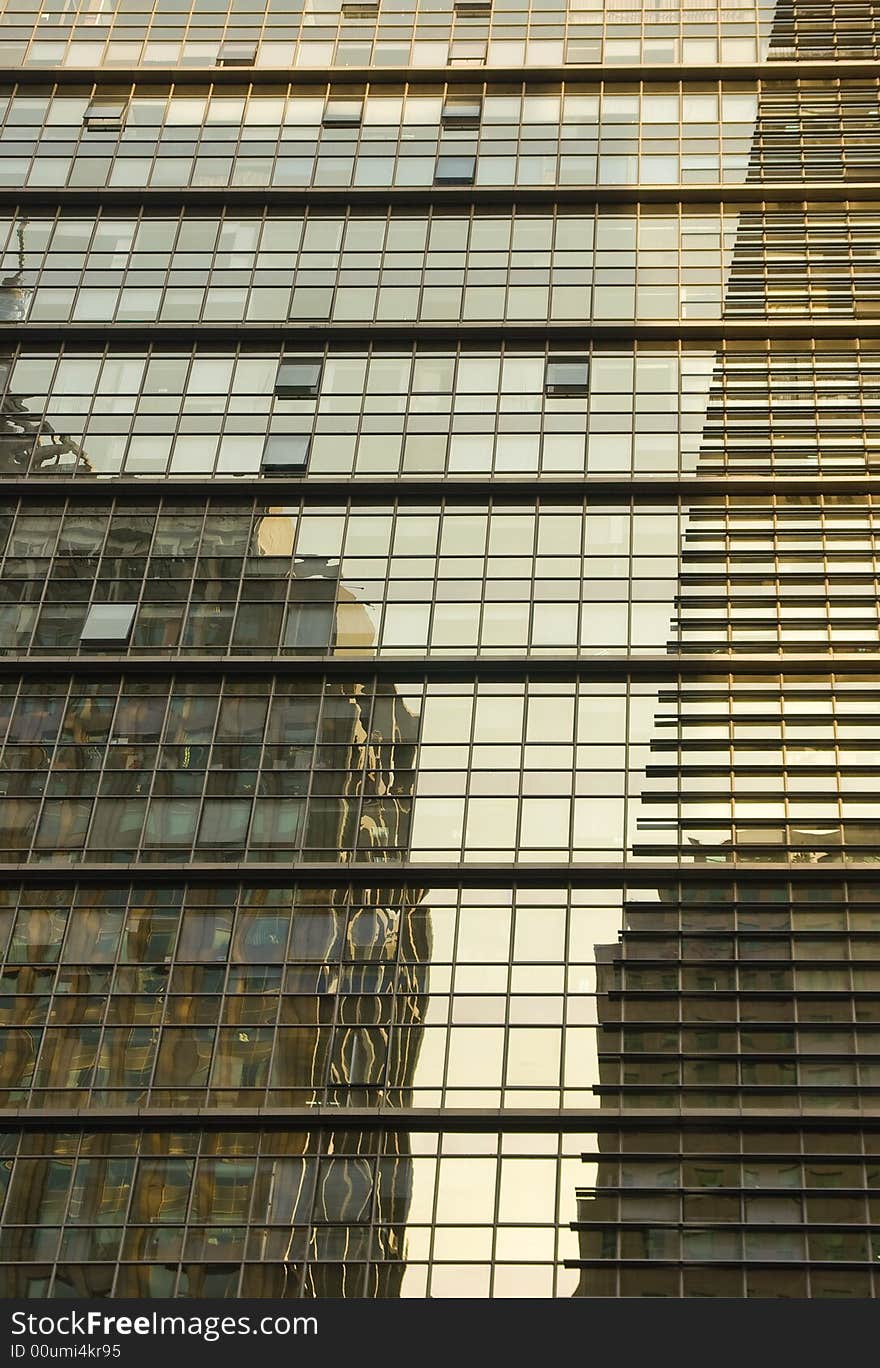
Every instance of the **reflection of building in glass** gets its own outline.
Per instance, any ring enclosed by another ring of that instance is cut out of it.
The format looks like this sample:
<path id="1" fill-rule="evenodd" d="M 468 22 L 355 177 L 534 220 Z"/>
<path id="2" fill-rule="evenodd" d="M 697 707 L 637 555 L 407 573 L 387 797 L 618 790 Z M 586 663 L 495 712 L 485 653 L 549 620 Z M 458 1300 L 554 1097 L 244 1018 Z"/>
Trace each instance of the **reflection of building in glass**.
<path id="1" fill-rule="evenodd" d="M 830 61 L 875 57 L 873 15 L 811 2 L 736 11 L 617 3 L 443 13 L 417 0 L 389 38 L 382 15 L 248 15 L 248 37 L 203 25 L 194 1 L 156 15 L 107 10 L 88 36 L 21 0 L 1 45 L 15 74 L 0 106 L 0 184 L 24 189 L 0 227 L 0 474 L 12 493 L 0 514 L 0 1081 L 8 1111 L 0 1173 L 0 1289 L 19 1295 L 317 1296 L 828 1295 L 870 1291 L 876 1268 L 877 913 L 875 508 L 880 112 L 877 72 Z M 185 72 L 185 80 L 142 80 L 137 62 Z M 820 52 L 829 78 L 796 63 Z"/>
<path id="2" fill-rule="evenodd" d="M 5 977 L 8 989 L 0 1086 L 7 1104 L 76 1108 L 86 1090 L 93 1105 L 126 1111 L 143 1105 L 186 1112 L 194 1108 L 403 1109 L 410 1107 L 427 1000 L 432 931 L 422 891 L 400 883 L 281 888 L 270 884 L 158 889 L 125 885 L 25 896 L 11 929 Z M 218 714 L 216 688 L 182 688 L 170 701 L 136 684 L 122 713 L 87 692 L 70 699 L 58 747 L 58 691 L 28 700 L 6 752 L 7 796 L 16 792 L 14 774 L 52 770 L 67 795 L 45 829 L 44 850 L 81 847 L 95 821 L 118 857 L 137 842 L 150 783 L 141 772 L 152 743 L 162 735 L 166 798 L 147 822 L 148 859 L 180 860 L 189 845 L 222 861 L 251 846 L 252 857 L 282 861 L 305 846 L 315 859 L 368 864 L 406 858 L 419 721 L 393 685 L 319 680 L 310 698 L 279 684 L 267 730 L 265 692 L 234 683 Z M 81 1161 L 69 1207 L 59 1190 L 72 1176 L 70 1160 L 21 1162 L 6 1220 L 64 1225 L 65 1267 L 55 1280 L 56 1295 L 107 1295 L 113 1284 L 113 1265 L 124 1260 L 116 1295 L 234 1295 L 238 1288 L 265 1296 L 400 1296 L 412 1175 L 409 1133 L 395 1130 L 378 1137 L 355 1129 L 328 1136 L 326 1154 L 314 1133 L 278 1132 L 278 1157 L 256 1159 L 259 1137 L 205 1133 L 206 1159 L 192 1160 L 200 1137 L 159 1135 L 135 1168 L 130 1145 L 109 1149 L 95 1136 L 95 1157 Z M 291 557 L 284 518 L 270 516 L 255 524 L 259 552 L 287 553 L 289 572 L 305 591 L 292 599 L 285 641 L 311 655 L 333 648 L 339 562 Z M 87 792 L 89 774 L 113 766 L 116 798 L 92 824 L 74 795 Z M 13 801 L 5 825 L 6 841 L 18 841 L 30 826 L 26 803 Z M 193 780 L 205 782 L 201 815 L 179 794 L 195 792 Z M 24 1292 L 41 1284 L 33 1268 L 10 1283 Z M 16 1237 L 24 1258 L 38 1237 L 32 1228 Z M 59 993 L 47 1022 L 47 992 Z"/>
<path id="3" fill-rule="evenodd" d="M 606 1000 L 599 999 L 601 1104 L 610 1126 L 599 1138 L 594 1185 L 579 1192 L 580 1296 L 860 1297 L 874 1295 L 871 1268 L 879 1244 L 872 1196 L 876 1143 L 869 1120 L 876 1108 L 876 897 L 876 812 L 868 778 L 874 765 L 875 697 L 869 670 L 842 673 L 827 656 L 877 652 L 871 494 L 823 489 L 821 480 L 794 492 L 739 493 L 695 504 L 684 530 L 671 652 L 728 658 L 728 671 L 683 671 L 675 683 L 660 689 L 633 851 L 639 860 L 677 860 L 682 877 L 648 892 L 629 890 L 620 939 L 605 969 Z M 858 343 L 791 338 L 773 355 L 747 341 L 719 360 L 710 394 L 699 475 L 731 467 L 763 476 L 870 471 L 873 441 L 859 438 L 872 382 Z M 770 224 L 764 212 L 741 212 L 727 294 L 727 316 L 751 314 L 760 296 L 788 315 L 800 315 L 804 290 L 822 289 L 827 312 L 854 318 L 875 312 L 868 279 L 858 270 L 846 282 L 837 274 L 836 205 L 807 205 Z M 818 152 L 801 150 L 796 93 L 782 84 L 760 95 L 749 180 L 765 180 L 770 158 L 778 175 L 819 175 Z M 810 113 L 836 111 L 822 162 L 823 174 L 857 175 L 845 162 L 858 98 L 816 87 Z M 804 55 L 832 34 L 823 8 L 824 39 L 815 27 L 819 10 L 796 6 L 777 13 L 772 56 Z M 729 442 L 745 410 L 755 425 L 748 440 Z M 803 674 L 785 656 L 808 658 Z"/>
<path id="4" fill-rule="evenodd" d="M 27 397 L 17 397 L 8 386 L 11 368 L 10 357 L 0 356 L 0 390 L 3 396 L 0 402 L 0 474 L 7 476 L 25 476 L 29 471 L 47 473 L 56 470 L 89 472 L 90 466 L 87 455 L 73 439 L 57 435 L 44 416 L 27 408 Z M 0 322 L 15 321 L 16 315 L 4 318 L 0 308 Z M 0 306 L 4 286 L 0 285 Z"/>

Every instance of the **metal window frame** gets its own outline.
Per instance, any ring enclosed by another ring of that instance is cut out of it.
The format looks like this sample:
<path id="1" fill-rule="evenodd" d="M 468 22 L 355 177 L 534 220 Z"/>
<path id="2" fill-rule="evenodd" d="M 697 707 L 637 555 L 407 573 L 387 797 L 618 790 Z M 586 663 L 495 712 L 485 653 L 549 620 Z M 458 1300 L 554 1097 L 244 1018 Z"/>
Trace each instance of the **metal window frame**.
<path id="1" fill-rule="evenodd" d="M 589 395 L 590 367 L 590 352 L 580 353 L 548 353 L 545 365 L 544 392 L 548 397 L 583 397 Z M 583 366 L 585 374 L 582 382 L 570 382 L 554 381 L 550 379 L 551 370 L 554 365 L 573 365 Z"/>
<path id="2" fill-rule="evenodd" d="M 240 68 L 253 66 L 256 61 L 258 50 L 258 44 L 244 41 L 230 40 L 221 42 L 218 50 L 217 65 L 232 68 Z"/>
<path id="3" fill-rule="evenodd" d="M 434 185 L 472 185 L 476 177 L 478 159 L 476 155 L 459 154 L 455 153 L 440 153 L 435 164 Z M 458 162 L 469 164 L 469 172 L 463 168 L 461 172 L 454 174 L 441 174 L 442 163 Z"/>
<path id="4" fill-rule="evenodd" d="M 87 106 L 82 119 L 83 127 L 88 131 L 119 131 L 123 128 L 129 103 L 129 97 L 121 97 L 117 100 L 98 96 Z"/>
<path id="5" fill-rule="evenodd" d="M 362 125 L 365 100 L 363 96 L 347 98 L 339 95 L 328 95 L 322 116 L 321 125 L 325 128 L 358 128 Z M 354 113 L 334 115 L 332 106 L 341 104 L 358 105 L 358 111 L 356 115 Z"/>
<path id="6" fill-rule="evenodd" d="M 79 638 L 80 646 L 85 648 L 112 649 L 129 644 L 137 613 L 137 602 L 113 602 L 109 603 L 93 602 L 89 607 Z M 87 634 L 91 617 L 105 608 L 116 609 L 128 608 L 130 611 L 128 625 L 124 633 Z"/>
<path id="7" fill-rule="evenodd" d="M 277 475 L 287 473 L 289 477 L 303 476 L 307 471 L 311 452 L 311 436 L 306 434 L 278 434 L 268 433 L 265 439 L 261 461 L 261 473 L 266 472 Z M 302 459 L 269 459 L 269 446 L 282 442 L 297 444 L 302 443 Z"/>
<path id="8" fill-rule="evenodd" d="M 478 129 L 481 123 L 483 108 L 483 94 L 473 96 L 448 92 L 442 103 L 440 121 L 441 127 L 461 129 Z"/>
<path id="9" fill-rule="evenodd" d="M 299 356 L 292 354 L 282 354 L 279 361 L 274 388 L 275 397 L 283 399 L 304 399 L 315 398 L 319 394 L 324 364 L 324 356 L 306 355 Z M 298 383 L 283 380 L 284 369 L 294 366 L 312 366 L 316 372 L 315 379 L 307 384 Z"/>

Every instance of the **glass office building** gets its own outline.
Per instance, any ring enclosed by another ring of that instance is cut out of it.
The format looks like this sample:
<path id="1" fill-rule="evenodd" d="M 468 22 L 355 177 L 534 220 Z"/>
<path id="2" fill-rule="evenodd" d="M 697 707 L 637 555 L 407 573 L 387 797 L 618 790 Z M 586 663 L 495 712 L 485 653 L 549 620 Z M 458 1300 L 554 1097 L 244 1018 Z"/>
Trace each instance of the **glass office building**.
<path id="1" fill-rule="evenodd" d="M 880 9 L 869 0 L 543 0 L 7 0 L 0 14 L 0 974 L 0 1293 L 28 1297 L 868 1297 L 880 1290 L 880 618 L 873 518 L 880 458 Z"/>

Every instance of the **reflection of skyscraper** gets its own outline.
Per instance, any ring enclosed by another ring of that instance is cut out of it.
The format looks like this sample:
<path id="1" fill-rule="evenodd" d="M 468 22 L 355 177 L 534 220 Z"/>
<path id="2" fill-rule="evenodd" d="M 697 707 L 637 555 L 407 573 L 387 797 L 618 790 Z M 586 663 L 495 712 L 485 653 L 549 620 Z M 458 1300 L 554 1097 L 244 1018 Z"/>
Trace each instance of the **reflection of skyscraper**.
<path id="1" fill-rule="evenodd" d="M 874 1070 L 861 1053 L 874 1050 L 877 1006 L 870 995 L 876 957 L 873 914 L 876 817 L 866 782 L 877 697 L 866 676 L 843 674 L 828 655 L 877 650 L 876 615 L 868 587 L 877 570 L 866 494 L 828 492 L 820 477 L 843 471 L 863 478 L 872 461 L 861 431 L 870 361 L 857 343 L 793 338 L 729 342 L 718 352 L 698 475 L 741 472 L 767 479 L 765 490 L 696 499 L 685 528 L 670 652 L 725 658 L 726 669 L 707 672 L 692 664 L 669 688 L 660 687 L 634 854 L 639 860 L 678 861 L 680 874 L 648 892 L 629 889 L 620 939 L 605 970 L 606 1001 L 600 998 L 601 1102 L 610 1122 L 598 1145 L 595 1185 L 579 1193 L 580 1296 L 870 1296 L 877 1237 L 868 1175 L 857 1156 L 873 1152 Z M 860 206 L 832 203 L 764 206 L 740 214 L 725 307 L 726 317 L 803 316 L 805 292 L 812 291 L 813 313 L 856 318 L 872 312 L 871 287 L 860 269 L 843 279 L 837 263 L 862 230 Z M 855 176 L 858 92 L 778 81 L 760 94 L 749 179 Z M 813 29 L 819 10 L 796 6 L 778 13 L 774 41 L 806 44 L 770 55 L 812 55 L 813 43 L 840 41 L 824 8 L 823 38 Z M 774 488 L 771 476 L 786 473 L 819 477 L 795 491 Z M 787 664 L 785 656 L 807 657 L 806 670 Z"/>
<path id="2" fill-rule="evenodd" d="M 183 1122 L 196 1107 L 399 1110 L 410 1106 L 426 1005 L 431 947 L 430 914 L 417 887 L 360 881 L 284 887 L 282 869 L 269 884 L 227 881 L 202 887 L 82 889 L 78 897 L 45 889 L 18 915 L 3 1024 L 17 1028 L 3 1050 L 0 1085 L 6 1097 L 71 1108 L 82 1088 L 111 1108 L 172 1107 Z M 128 1296 L 208 1295 L 236 1288 L 246 1259 L 244 1291 L 267 1296 L 398 1296 L 404 1271 L 412 1163 L 406 1130 L 380 1136 L 355 1130 L 297 1133 L 287 1129 L 260 1140 L 260 1131 L 205 1139 L 205 1158 L 194 1160 L 199 1135 L 143 1138 L 138 1163 L 99 1145 L 77 1170 L 75 1197 L 68 1197 L 74 1161 L 46 1159 L 16 1179 L 12 1200 L 21 1220 L 75 1226 L 65 1237 L 72 1295 L 105 1295 L 111 1284 L 94 1262 L 123 1257 Z M 316 860 L 372 865 L 406 859 L 419 720 L 393 685 L 330 680 L 317 699 L 280 698 L 270 736 L 277 744 L 264 758 L 261 793 L 285 799 L 261 818 L 260 839 L 272 853 L 304 845 Z M 99 705 L 86 693 L 68 710 L 63 757 L 48 743 L 56 712 L 50 697 L 30 713 L 19 758 L 37 770 L 60 763 L 68 783 L 113 759 Z M 292 637 L 306 654 L 334 649 L 338 563 L 291 561 L 291 574 L 331 592 L 312 592 L 296 606 Z M 68 993 L 53 1011 L 53 1039 L 40 1055 L 40 988 L 62 983 Z M 205 698 L 183 692 L 174 708 L 182 736 L 199 734 Z M 204 763 L 188 744 L 171 759 L 185 781 Z M 247 693 L 231 700 L 230 726 L 247 733 Z M 109 987 L 112 961 L 118 961 L 107 1028 L 94 1008 Z M 216 829 L 211 852 L 235 853 L 234 832 Z M 224 747 L 216 773 L 222 790 L 228 765 L 242 760 Z M 63 806 L 57 838 L 68 842 L 74 806 Z M 125 723 L 126 730 L 146 731 L 150 709 Z M 17 1236 L 22 1257 L 32 1257 L 35 1234 Z M 163 853 L 175 859 L 173 813 Z M 56 1155 L 51 1136 L 37 1154 Z"/>
<path id="3" fill-rule="evenodd" d="M 847 1114 L 857 1102 L 873 1126 L 879 1052 L 875 939 L 877 594 L 874 513 L 878 108 L 872 69 L 801 70 L 804 53 L 875 56 L 871 24 L 828 4 L 780 6 L 767 64 L 773 0 L 735 11 L 680 4 L 412 5 L 389 21 L 389 0 L 310 13 L 103 5 L 100 25 L 50 24 L 23 0 L 1 46 L 22 67 L 0 107 L 0 183 L 24 187 L 17 215 L 0 222 L 0 318 L 8 375 L 0 410 L 0 460 L 13 496 L 0 517 L 0 1088 L 17 1114 L 3 1130 L 0 1290 L 29 1295 L 553 1295 L 584 1294 L 833 1292 L 864 1288 L 874 1276 L 874 1138 Z M 580 1231 L 571 1231 L 578 1171 L 584 1184 Z"/>

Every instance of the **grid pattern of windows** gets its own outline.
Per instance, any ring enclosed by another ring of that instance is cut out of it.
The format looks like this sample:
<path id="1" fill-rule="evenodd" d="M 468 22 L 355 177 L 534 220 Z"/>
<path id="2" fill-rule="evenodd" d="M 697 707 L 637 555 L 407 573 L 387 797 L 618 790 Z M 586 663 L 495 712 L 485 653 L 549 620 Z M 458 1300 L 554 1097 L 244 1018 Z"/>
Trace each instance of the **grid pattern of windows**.
<path id="1" fill-rule="evenodd" d="M 799 80 L 775 58 L 872 54 L 874 1 L 704 9 L 441 1 L 441 9 L 323 1 L 92 11 L 12 0 L 0 13 L 0 57 L 47 71 L 6 74 L 0 140 L 7 183 L 29 187 L 0 225 L 0 323 L 10 324 L 0 370 L 0 472 L 16 481 L 0 537 L 0 1104 L 5 1104 L 0 1290 L 29 1296 L 872 1295 L 880 1249 L 880 948 L 877 553 L 874 530 L 880 300 L 876 76 Z M 660 490 L 629 475 L 686 475 Z"/>
<path id="2" fill-rule="evenodd" d="M 425 347 L 313 350 L 321 369 L 318 395 L 285 398 L 278 350 L 130 349 L 39 351 L 23 346 L 0 362 L 0 469 L 6 475 L 149 476 L 254 476 L 265 470 L 266 436 L 285 453 L 291 440 L 309 439 L 308 472 L 319 477 L 374 476 L 565 474 L 693 472 L 704 435 L 704 418 L 712 368 L 732 386 L 741 367 L 749 385 L 741 432 L 726 430 L 712 457 L 720 463 L 728 446 L 737 465 L 757 460 L 774 439 L 775 460 L 788 463 L 793 430 L 799 434 L 812 414 L 806 393 L 788 421 L 778 406 L 772 431 L 756 432 L 761 398 L 770 383 L 784 385 L 793 361 L 788 353 L 716 356 L 706 349 L 671 348 L 592 348 L 587 393 L 550 394 L 546 367 L 557 353 L 542 346 Z M 799 390 L 809 387 L 815 369 L 821 396 L 827 371 L 835 390 L 824 429 L 841 425 L 839 390 L 853 408 L 847 428 L 870 451 L 875 443 L 869 409 L 862 418 L 856 402 L 859 382 L 868 383 L 880 354 L 871 351 L 797 356 Z M 867 451 L 844 446 L 829 433 L 821 448 L 824 461 L 866 467 Z M 820 456 L 805 436 L 797 450 L 799 465 L 813 470 Z M 738 420 L 735 405 L 715 408 L 729 430 Z"/>
<path id="3" fill-rule="evenodd" d="M 875 315 L 880 305 L 880 278 L 875 269 L 880 233 L 877 207 L 858 203 L 850 206 L 708 212 L 682 207 L 582 211 L 567 208 L 502 214 L 488 210 L 363 213 L 347 217 L 327 213 L 160 217 L 24 218 L 7 220 L 1 269 L 10 272 L 0 290 L 0 315 L 5 322 L 63 320 L 94 323 L 199 320 L 207 322 L 519 320 L 683 320 L 774 315 Z"/>
<path id="4" fill-rule="evenodd" d="M 836 87 L 780 83 L 762 85 L 749 179 L 853 180 L 876 178 L 877 166 L 875 157 L 878 122 L 877 91 L 873 83 L 854 82 Z"/>
<path id="5" fill-rule="evenodd" d="M 346 99 L 344 119 L 334 87 L 207 87 L 203 93 L 132 86 L 121 95 L 71 93 L 68 87 L 22 87 L 3 99 L 0 183 L 12 186 L 296 186 L 369 188 L 427 186 L 433 182 L 438 155 L 476 156 L 476 185 L 691 184 L 761 180 L 875 179 L 878 167 L 878 82 L 851 81 L 834 88 L 804 82 L 742 83 L 692 87 L 668 84 L 531 86 L 499 94 L 492 85 L 478 85 L 465 97 L 458 86 L 368 86 L 354 99 Z M 469 117 L 456 116 L 460 99 Z"/>
<path id="6" fill-rule="evenodd" d="M 554 88 L 525 86 L 500 92 L 481 83 L 465 96 L 458 85 L 369 86 L 353 99 L 346 87 L 246 86 L 246 95 L 218 85 L 196 94 L 182 88 L 131 87 L 111 105 L 100 106 L 101 86 L 90 97 L 60 85 L 39 94 L 32 86 L 21 87 L 5 100 L 5 121 L 0 132 L 0 183 L 12 186 L 296 186 L 335 187 L 429 186 L 434 181 L 438 155 L 476 157 L 476 185 L 507 185 L 650 184 L 736 182 L 746 179 L 756 110 L 755 87 L 745 84 L 708 86 L 697 93 L 677 84 L 635 86 L 635 90 L 569 83 Z M 857 139 L 877 128 L 876 83 L 840 93 Z M 821 106 L 804 94 L 804 133 L 809 138 Z M 864 176 L 875 166 L 875 153 L 862 141 L 860 163 Z M 93 108 L 106 108 L 115 118 L 86 117 Z M 788 99 L 798 115 L 797 84 Z"/>
<path id="7" fill-rule="evenodd" d="M 410 321 L 692 319 L 721 317 L 724 283 L 738 219 L 737 213 L 645 208 L 618 212 L 561 207 L 557 210 L 502 212 L 482 210 L 337 213 L 250 213 L 235 217 L 187 213 L 177 216 L 24 217 L 7 220 L 0 269 L 12 272 L 0 289 L 0 320 L 109 322 L 180 321 Z M 814 309 L 821 314 L 838 307 L 829 288 L 833 263 L 852 297 L 854 259 L 873 260 L 880 237 L 880 219 L 872 209 L 857 205 L 849 215 L 829 210 L 806 224 L 804 214 L 749 214 L 750 236 L 743 243 L 734 311 L 762 315 L 797 288 L 802 311 L 816 278 Z M 746 256 L 746 241 L 760 243 L 762 232 L 795 250 L 827 243 L 827 251 L 810 257 L 796 286 L 771 257 Z"/>
<path id="8" fill-rule="evenodd" d="M 112 860 L 128 860 L 138 851 L 150 792 L 158 779 L 142 859 L 187 859 L 194 848 L 202 858 L 234 859 L 249 849 L 253 859 L 286 860 L 305 847 L 314 859 L 384 861 L 405 856 L 411 815 L 418 716 L 391 687 L 347 686 L 331 682 L 321 709 L 320 685 L 311 687 L 312 699 L 301 698 L 298 682 L 279 681 L 278 702 L 267 725 L 267 685 L 230 681 L 230 692 L 220 707 L 216 684 L 183 688 L 172 703 L 167 683 L 136 685 L 121 713 L 115 705 L 117 685 L 81 693 L 68 714 L 81 739 L 68 758 L 79 771 L 47 815 L 45 856 L 79 858 L 91 825 L 93 858 L 99 848 Z M 36 737 L 42 732 L 58 734 L 57 707 L 67 712 L 57 690 L 23 708 L 34 723 L 29 744 L 15 756 L 31 778 L 11 781 L 44 791 L 48 753 Z M 41 802 L 11 800 L 3 830 L 19 849 L 29 843 Z M 109 765 L 107 782 L 114 795 L 101 802 L 99 775 L 104 756 Z"/>
<path id="9" fill-rule="evenodd" d="M 872 1297 L 880 1288 L 871 1286 L 878 1237 L 876 1200 L 878 1132 L 868 1128 L 790 1130 L 783 1127 L 738 1131 L 729 1125 L 719 1129 L 600 1134 L 597 1150 L 586 1153 L 588 1185 L 579 1191 L 580 1282 L 577 1296 L 815 1297 Z"/>
<path id="10" fill-rule="evenodd" d="M 411 502 L 373 506 L 356 502 L 330 510 L 308 504 L 150 504 L 60 502 L 38 514 L 29 500 L 0 522 L 0 653 L 90 650 L 96 642 L 142 652 L 374 655 L 561 654 L 695 652 L 847 652 L 877 649 L 879 626 L 873 501 L 868 497 L 779 495 L 774 499 L 740 496 L 695 499 L 684 503 L 541 500 L 538 504 Z"/>
<path id="11" fill-rule="evenodd" d="M 320 507 L 222 504 L 215 512 L 167 503 L 162 509 L 91 503 L 86 513 L 74 502 L 35 516 L 31 503 L 21 503 L 0 571 L 7 603 L 0 606 L 0 651 L 75 651 L 93 608 L 136 607 L 136 626 L 122 621 L 121 650 L 144 651 L 375 654 L 550 653 L 623 649 L 651 652 L 666 649 L 677 583 L 680 518 L 687 522 L 687 508 L 543 502 L 539 509 L 404 505 L 374 509 L 355 504 L 331 514 Z M 710 557 L 711 512 L 703 507 L 700 544 Z M 741 516 L 749 525 L 763 510 L 746 502 Z M 864 580 L 863 595 L 873 595 L 873 578 Z M 782 536 L 787 526 L 784 509 L 780 509 Z M 846 523 L 844 539 L 858 535 Z M 794 513 L 792 531 L 804 526 Z"/>
<path id="12" fill-rule="evenodd" d="M 295 1130 L 290 1128 L 236 1133 L 190 1130 L 31 1135 L 5 1132 L 0 1173 L 6 1196 L 0 1245 L 0 1286 L 9 1297 L 278 1297 L 571 1296 L 578 1274 L 563 1263 L 577 1252 L 571 1225 L 584 1138 L 557 1134 L 478 1134 Z"/>
<path id="13" fill-rule="evenodd" d="M 278 398 L 279 351 L 130 349 L 39 351 L 23 346 L 0 361 L 5 390 L 0 406 L 0 467 L 5 474 L 104 476 L 256 476 L 265 460 L 267 434 L 287 451 L 290 438 L 310 441 L 308 471 L 315 476 L 425 476 L 613 474 L 866 474 L 876 470 L 880 445 L 880 351 L 872 341 L 818 341 L 807 350 L 802 343 L 727 343 L 716 352 L 682 344 L 591 347 L 587 395 L 551 395 L 544 379 L 554 353 L 523 345 L 504 348 L 331 349 L 326 355 L 316 398 Z"/>
<path id="14" fill-rule="evenodd" d="M 620 854 L 624 838 L 627 728 L 632 724 L 646 737 L 656 700 L 656 685 L 627 708 L 625 685 L 595 694 L 583 685 L 576 728 L 575 686 L 534 686 L 526 708 L 524 686 L 432 685 L 406 687 L 404 693 L 380 686 L 332 684 L 306 683 L 279 680 L 268 725 L 268 686 L 229 680 L 221 705 L 217 685 L 183 683 L 170 698 L 167 684 L 127 684 L 118 698 L 116 684 L 67 687 L 25 688 L 13 712 L 3 764 L 9 777 L 0 824 L 8 857 L 20 859 L 33 842 L 35 860 L 80 859 L 127 861 L 140 846 L 143 860 L 220 859 L 289 860 L 302 851 L 306 859 L 379 862 L 405 857 L 409 845 L 422 858 L 511 859 L 518 848 L 525 858 L 564 860 L 569 847 Z M 591 771 L 578 778 L 578 799 L 556 797 L 562 791 L 575 792 L 574 761 Z M 619 732 L 610 746 L 609 725 Z M 420 782 L 414 801 L 416 763 Z"/>
<path id="15" fill-rule="evenodd" d="M 775 315 L 807 316 L 822 313 L 851 317 L 876 317 L 880 303 L 880 281 L 872 262 L 870 210 L 817 207 L 805 213 L 793 206 L 787 212 L 741 213 L 724 308 L 727 317 L 750 317 L 762 311 Z"/>
<path id="16" fill-rule="evenodd" d="M 0 1098 L 6 1107 L 353 1107 L 598 1107 L 606 1067 L 597 1058 L 597 957 L 611 953 L 621 922 L 620 890 L 257 887 L 222 885 L 184 888 L 81 888 L 77 891 L 26 888 L 7 896 L 0 911 Z"/>
<path id="17" fill-rule="evenodd" d="M 774 6 L 766 0 L 727 0 L 723 8 L 706 5 L 705 0 L 681 0 L 661 9 L 627 0 L 566 0 L 532 6 L 501 0 L 484 7 L 455 6 L 451 0 L 414 6 L 411 0 L 385 0 L 374 13 L 348 15 L 339 0 L 278 0 L 270 8 L 213 0 L 213 7 L 170 4 L 170 0 L 144 0 L 138 8 L 107 5 L 100 13 L 58 1 L 37 6 L 30 0 L 15 6 L 8 0 L 2 19 L 0 54 L 4 63 L 78 67 L 98 65 L 212 66 L 221 56 L 221 44 L 230 42 L 256 44 L 256 64 L 270 67 L 379 66 L 543 66 L 565 61 L 571 64 L 749 62 L 766 52 Z"/>
<path id="18" fill-rule="evenodd" d="M 793 57 L 809 60 L 872 59 L 880 49 L 880 13 L 874 0 L 779 0 L 774 19 L 771 43 L 767 56 L 772 60 Z"/>
<path id="19" fill-rule="evenodd" d="M 128 861 L 206 859 L 225 860 L 383 862 L 407 858 L 447 861 L 682 860 L 846 860 L 870 864 L 876 844 L 876 757 L 869 731 L 879 692 L 869 670 L 830 681 L 784 677 L 665 688 L 655 683 L 388 684 L 276 679 L 215 682 L 88 681 L 56 684 L 25 681 L 4 686 L 4 711 L 10 715 L 1 765 L 7 795 L 0 804 L 0 836 L 6 859 Z"/>
<path id="20" fill-rule="evenodd" d="M 182 1296 L 462 1295 L 570 1295 L 575 1279 L 572 1221 L 572 1178 L 601 1183 L 601 1196 L 582 1187 L 578 1216 L 582 1295 L 681 1295 L 712 1296 L 871 1296 L 871 1256 L 847 1219 L 877 1202 L 877 1132 L 817 1130 L 798 1135 L 729 1130 L 655 1131 L 651 1154 L 642 1154 L 625 1131 L 580 1136 L 413 1134 L 266 1130 L 226 1135 L 194 1131 L 30 1135 L 8 1132 L 3 1136 L 5 1186 L 4 1291 L 13 1296 L 55 1295 Z M 680 1184 L 693 1213 L 681 1256 L 667 1193 Z M 615 1204 L 632 1203 L 618 1254 L 596 1259 L 595 1249 L 614 1243 Z M 780 1222 L 794 1223 L 800 1187 L 806 1189 L 806 1228 L 779 1230 Z M 813 1242 L 809 1270 L 805 1267 L 804 1236 Z M 724 1267 L 726 1247 L 743 1267 Z M 402 1193 L 407 1185 L 414 1195 L 408 1208 Z M 586 1166 L 574 1156 L 586 1148 Z"/>

